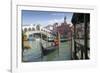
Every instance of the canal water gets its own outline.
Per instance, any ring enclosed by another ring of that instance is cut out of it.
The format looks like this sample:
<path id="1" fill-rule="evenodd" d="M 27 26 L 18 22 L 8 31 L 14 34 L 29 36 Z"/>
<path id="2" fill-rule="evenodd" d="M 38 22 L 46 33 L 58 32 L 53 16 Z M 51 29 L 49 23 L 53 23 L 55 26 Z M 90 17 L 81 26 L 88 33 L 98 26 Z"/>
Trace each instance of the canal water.
<path id="1" fill-rule="evenodd" d="M 71 60 L 71 49 L 70 44 L 71 46 L 70 41 L 64 42 L 60 42 L 60 47 L 58 48 L 56 48 L 56 50 L 45 56 L 42 55 L 42 53 L 40 43 L 41 40 L 40 39 L 36 39 L 34 40 L 30 40 L 28 41 L 29 43 L 32 47 L 31 49 L 25 49 L 23 53 L 22 61 L 25 62 L 33 62 L 46 61 L 59 61 L 63 60 L 61 61 L 66 60 Z M 42 40 L 42 43 L 44 43 L 43 46 L 47 46 L 49 43 L 49 47 L 52 42 L 49 42 Z"/>

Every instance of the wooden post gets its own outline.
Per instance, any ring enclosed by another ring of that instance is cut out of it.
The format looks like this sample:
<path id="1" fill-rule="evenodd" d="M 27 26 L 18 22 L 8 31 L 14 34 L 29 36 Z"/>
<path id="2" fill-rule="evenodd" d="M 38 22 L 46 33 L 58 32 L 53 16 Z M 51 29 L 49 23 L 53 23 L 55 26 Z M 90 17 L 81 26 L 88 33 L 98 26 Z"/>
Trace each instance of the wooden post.
<path id="1" fill-rule="evenodd" d="M 70 37 L 71 37 L 70 41 L 71 45 L 70 43 L 71 48 L 70 46 L 71 50 L 71 59 L 73 59 L 72 55 L 73 53 L 72 52 L 73 46 L 72 48 L 73 44 L 72 46 L 73 42 L 72 44 L 73 39 L 72 32 L 73 32 L 71 28 L 71 33 L 70 31 L 71 35 Z"/>
<path id="2" fill-rule="evenodd" d="M 43 60 L 43 52 L 41 47 L 42 45 L 42 31 L 40 31 L 40 41 L 39 45 L 40 43 L 41 53 L 41 60 Z"/>
<path id="3" fill-rule="evenodd" d="M 84 22 L 85 26 L 84 27 L 85 31 L 84 29 L 85 34 L 84 36 L 85 38 L 84 39 L 85 43 L 84 41 L 85 46 L 84 47 L 85 55 L 85 59 L 88 59 L 88 39 L 87 35 L 88 37 L 87 32 L 87 24 L 88 26 L 87 21 L 88 23 L 87 18 L 87 14 L 84 14 Z"/>
<path id="4" fill-rule="evenodd" d="M 60 35 L 58 31 L 58 55 L 59 57 L 59 53 L 60 45 Z"/>
<path id="5" fill-rule="evenodd" d="M 83 51 L 84 47 L 82 46 L 78 47 L 81 49 L 81 59 L 83 59 Z"/>
<path id="6" fill-rule="evenodd" d="M 77 54 L 76 49 L 76 41 L 75 43 L 76 35 L 76 24 L 74 24 L 74 59 L 77 59 L 76 52 Z"/>

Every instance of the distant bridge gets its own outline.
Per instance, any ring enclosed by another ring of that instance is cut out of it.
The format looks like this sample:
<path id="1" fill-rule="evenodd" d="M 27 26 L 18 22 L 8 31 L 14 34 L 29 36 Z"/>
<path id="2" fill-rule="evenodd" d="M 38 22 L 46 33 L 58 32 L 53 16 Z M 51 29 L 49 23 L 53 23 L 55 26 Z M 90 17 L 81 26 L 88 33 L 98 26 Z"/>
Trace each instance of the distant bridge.
<path id="1" fill-rule="evenodd" d="M 24 33 L 28 36 L 26 37 L 29 38 L 29 36 L 35 34 L 35 33 L 39 33 L 44 35 L 48 37 L 52 36 L 52 34 L 47 32 L 41 31 L 28 31 Z"/>
<path id="2" fill-rule="evenodd" d="M 46 37 L 52 36 L 51 31 L 39 25 L 33 25 L 27 26 L 28 25 L 24 26 L 23 26 L 22 30 L 23 30 L 24 33 L 25 31 L 25 36 L 26 34 L 28 39 L 29 35 L 32 35 L 36 33 L 38 33 L 48 36 Z"/>

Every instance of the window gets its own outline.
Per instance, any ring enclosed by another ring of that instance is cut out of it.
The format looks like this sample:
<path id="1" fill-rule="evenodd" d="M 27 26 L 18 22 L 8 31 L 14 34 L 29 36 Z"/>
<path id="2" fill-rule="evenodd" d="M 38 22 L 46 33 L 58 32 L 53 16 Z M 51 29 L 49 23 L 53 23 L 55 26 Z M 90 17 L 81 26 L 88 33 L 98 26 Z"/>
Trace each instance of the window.
<path id="1" fill-rule="evenodd" d="M 30 31 L 31 31 L 31 28 L 27 29 Z"/>
<path id="2" fill-rule="evenodd" d="M 27 32 L 27 28 L 24 28 L 24 32 Z"/>

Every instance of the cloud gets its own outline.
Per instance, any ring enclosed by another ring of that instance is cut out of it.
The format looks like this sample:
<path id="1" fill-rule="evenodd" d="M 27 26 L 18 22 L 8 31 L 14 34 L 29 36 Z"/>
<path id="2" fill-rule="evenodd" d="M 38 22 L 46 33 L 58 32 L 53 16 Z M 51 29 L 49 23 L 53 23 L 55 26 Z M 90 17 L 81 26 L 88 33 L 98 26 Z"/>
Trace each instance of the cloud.
<path id="1" fill-rule="evenodd" d="M 50 15 L 57 16 L 64 16 L 66 14 L 62 13 L 53 13 Z"/>
<path id="2" fill-rule="evenodd" d="M 50 20 L 49 19 L 48 24 L 52 25 L 57 22 L 59 24 L 60 24 L 64 22 L 64 18 L 60 18 L 62 19 L 56 19 Z M 71 21 L 69 20 L 71 19 L 66 19 L 66 21 L 67 23 L 72 25 Z"/>
<path id="3" fill-rule="evenodd" d="M 57 22 L 57 23 L 61 23 L 65 20 L 62 18 L 60 19 L 56 19 L 50 20 L 49 19 L 48 24 L 52 24 L 51 25 Z"/>

